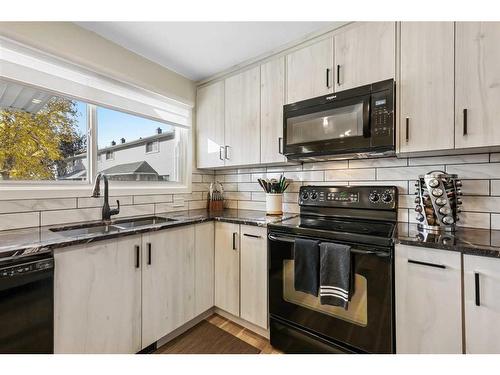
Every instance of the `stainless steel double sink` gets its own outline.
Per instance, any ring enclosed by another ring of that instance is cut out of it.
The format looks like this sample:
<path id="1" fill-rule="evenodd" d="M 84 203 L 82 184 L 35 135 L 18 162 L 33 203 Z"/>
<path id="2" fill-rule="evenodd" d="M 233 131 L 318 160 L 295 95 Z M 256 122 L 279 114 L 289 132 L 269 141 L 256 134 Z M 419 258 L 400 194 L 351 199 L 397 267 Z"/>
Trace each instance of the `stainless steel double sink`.
<path id="1" fill-rule="evenodd" d="M 73 237 L 94 234 L 105 234 L 117 232 L 128 229 L 139 228 L 146 226 L 168 222 L 175 222 L 177 219 L 154 216 L 147 216 L 149 217 L 131 218 L 129 219 L 115 220 L 109 223 L 97 222 L 77 224 L 70 226 L 66 226 L 51 228 L 50 231 L 59 233 L 64 236 Z"/>

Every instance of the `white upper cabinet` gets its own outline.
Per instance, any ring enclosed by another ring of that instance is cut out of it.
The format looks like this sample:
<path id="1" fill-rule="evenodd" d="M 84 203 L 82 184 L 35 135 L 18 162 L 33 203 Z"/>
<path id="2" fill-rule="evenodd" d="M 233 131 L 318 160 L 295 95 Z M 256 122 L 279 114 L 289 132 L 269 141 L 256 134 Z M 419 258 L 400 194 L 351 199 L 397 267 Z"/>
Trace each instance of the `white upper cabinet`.
<path id="1" fill-rule="evenodd" d="M 400 86 L 400 123 L 399 127 L 400 147 L 400 152 L 412 152 L 454 149 L 454 22 L 401 22 L 401 63 Z"/>
<path id="2" fill-rule="evenodd" d="M 221 81 L 199 88 L 197 94 L 197 121 L 196 119 L 197 165 L 198 168 L 208 168 L 224 166 L 224 81 Z"/>
<path id="3" fill-rule="evenodd" d="M 327 94 L 333 92 L 333 38 L 330 37 L 295 51 L 286 56 L 286 66 L 287 72 L 286 87 L 287 93 L 286 102 L 291 103 Z"/>
<path id="4" fill-rule="evenodd" d="M 283 109 L 285 93 L 285 60 L 283 56 L 279 58 L 269 61 L 261 65 L 261 92 L 260 96 L 261 106 L 261 163 L 268 163 L 285 162 L 286 159 L 282 153 L 283 139 Z"/>
<path id="5" fill-rule="evenodd" d="M 395 50 L 396 34 L 396 22 L 365 22 L 367 23 L 356 24 L 346 30 L 336 35 L 334 43 L 335 47 L 335 86 L 335 91 L 342 91 L 347 89 L 372 83 L 395 77 L 395 72 L 396 54 Z"/>
<path id="6" fill-rule="evenodd" d="M 474 354 L 500 354 L 500 259 L 495 259 L 487 257 L 464 255 L 464 288 L 465 324 L 466 352 Z"/>
<path id="7" fill-rule="evenodd" d="M 462 148 L 492 146 L 500 145 L 500 51 L 500 22 L 457 22 L 456 27 L 455 76 L 455 115 L 456 121 L 455 136 L 456 148 Z"/>
<path id="8" fill-rule="evenodd" d="M 457 252 L 402 245 L 396 245 L 395 254 L 396 336 L 396 347 L 397 353 L 417 354 L 437 354 L 462 353 L 461 278 L 461 254 Z"/>
<path id="9" fill-rule="evenodd" d="M 260 163 L 260 71 L 260 67 L 258 66 L 230 77 L 225 80 L 225 148 L 225 166 L 231 166 Z"/>

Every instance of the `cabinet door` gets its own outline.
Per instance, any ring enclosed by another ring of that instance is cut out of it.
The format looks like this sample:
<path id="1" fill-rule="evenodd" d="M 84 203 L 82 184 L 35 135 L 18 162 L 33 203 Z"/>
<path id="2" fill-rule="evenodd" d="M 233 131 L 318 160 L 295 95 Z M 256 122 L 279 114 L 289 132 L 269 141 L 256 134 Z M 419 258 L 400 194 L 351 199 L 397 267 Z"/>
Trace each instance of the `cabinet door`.
<path id="1" fill-rule="evenodd" d="M 137 263 L 141 241 L 141 236 L 133 236 L 120 239 L 115 239 L 55 250 L 55 299 L 54 304 L 55 312 L 54 353 L 135 353 L 141 350 L 141 270 Z"/>
<path id="2" fill-rule="evenodd" d="M 400 152 L 411 152 L 450 149 L 454 149 L 454 22 L 401 22 L 401 57 L 400 114 Z"/>
<path id="3" fill-rule="evenodd" d="M 395 46 L 396 37 L 395 32 L 396 26 L 395 22 L 364 22 L 366 23 L 357 24 L 345 31 L 335 36 L 335 91 L 339 91 L 376 82 L 395 77 L 395 63 L 396 59 Z"/>
<path id="4" fill-rule="evenodd" d="M 194 317 L 194 245 L 195 233 L 194 226 L 187 226 L 155 232 L 146 233 L 143 237 L 143 263 L 142 286 L 142 345 L 146 347 L 190 320 Z"/>
<path id="5" fill-rule="evenodd" d="M 333 92 L 333 38 L 327 38 L 286 55 L 286 62 L 287 76 L 286 83 L 287 97 L 286 99 L 287 103 L 292 103 L 306 99 L 328 94 Z"/>
<path id="6" fill-rule="evenodd" d="M 220 222 L 215 222 L 215 305 L 220 308 L 236 316 L 239 316 L 240 310 L 240 276 L 239 225 L 230 223 Z"/>
<path id="7" fill-rule="evenodd" d="M 459 252 L 455 252 L 402 245 L 397 245 L 395 259 L 396 319 L 396 347 L 397 353 L 462 353 L 461 285 L 461 256 Z"/>
<path id="8" fill-rule="evenodd" d="M 489 353 L 500 354 L 500 260 L 487 257 L 464 255 L 464 291 L 466 352 L 477 354 L 483 353 L 487 354 Z"/>
<path id="9" fill-rule="evenodd" d="M 256 67 L 230 77 L 225 80 L 225 141 L 226 147 L 225 158 L 226 156 L 225 165 L 229 166 L 251 164 L 258 164 L 260 161 L 260 67 Z"/>
<path id="10" fill-rule="evenodd" d="M 197 224 L 195 227 L 195 315 L 200 314 L 214 306 L 214 247 L 215 243 L 214 222 L 206 222 L 208 223 Z"/>
<path id="11" fill-rule="evenodd" d="M 456 121 L 455 136 L 456 148 L 461 148 L 491 146 L 500 146 L 500 127 L 498 123 L 500 116 L 500 31 L 500 22 L 456 22 L 456 51 L 455 60 L 456 64 L 455 77 L 456 102 L 455 111 Z"/>
<path id="12" fill-rule="evenodd" d="M 282 153 L 283 138 L 283 110 L 285 91 L 285 64 L 284 57 L 272 60 L 261 65 L 261 141 L 261 163 L 268 163 L 283 162 L 287 160 Z"/>
<path id="13" fill-rule="evenodd" d="M 196 110 L 197 116 L 196 125 L 197 163 L 197 168 L 208 168 L 224 166 L 223 148 L 224 146 L 224 81 L 220 81 L 200 88 L 198 89 Z"/>
<path id="14" fill-rule="evenodd" d="M 267 330 L 268 322 L 268 311 L 267 264 L 268 260 L 267 253 L 267 229 L 254 226 L 241 225 L 240 234 L 241 232 L 241 281 L 240 287 L 241 303 L 241 308 L 240 317 L 246 320 Z"/>

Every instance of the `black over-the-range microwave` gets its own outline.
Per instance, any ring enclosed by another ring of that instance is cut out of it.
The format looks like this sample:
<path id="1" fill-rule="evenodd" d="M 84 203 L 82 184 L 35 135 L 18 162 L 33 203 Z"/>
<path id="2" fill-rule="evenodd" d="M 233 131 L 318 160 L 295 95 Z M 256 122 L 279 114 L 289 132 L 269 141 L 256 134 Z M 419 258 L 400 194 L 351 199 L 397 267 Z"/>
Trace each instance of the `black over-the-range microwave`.
<path id="1" fill-rule="evenodd" d="M 386 156 L 395 154 L 395 81 L 391 79 L 371 84 L 290 104 L 284 106 L 283 152 L 286 157 L 290 159 L 307 161 Z"/>

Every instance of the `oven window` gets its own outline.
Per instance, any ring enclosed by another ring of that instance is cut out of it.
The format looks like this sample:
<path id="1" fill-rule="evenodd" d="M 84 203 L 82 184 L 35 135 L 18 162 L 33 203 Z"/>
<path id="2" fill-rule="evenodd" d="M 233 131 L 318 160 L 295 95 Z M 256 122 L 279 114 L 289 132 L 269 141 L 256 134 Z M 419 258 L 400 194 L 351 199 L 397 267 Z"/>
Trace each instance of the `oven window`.
<path id="1" fill-rule="evenodd" d="M 287 119 L 287 144 L 298 144 L 325 140 L 338 139 L 348 137 L 363 136 L 363 103 L 351 105 L 325 111 L 308 114 Z"/>
<path id="2" fill-rule="evenodd" d="M 356 324 L 365 328 L 368 324 L 367 317 L 367 280 L 363 275 L 355 274 L 355 292 L 346 310 L 340 307 L 326 305 L 322 305 L 319 298 L 308 294 L 294 290 L 294 260 L 283 260 L 283 297 L 285 301 L 310 309 Z"/>

